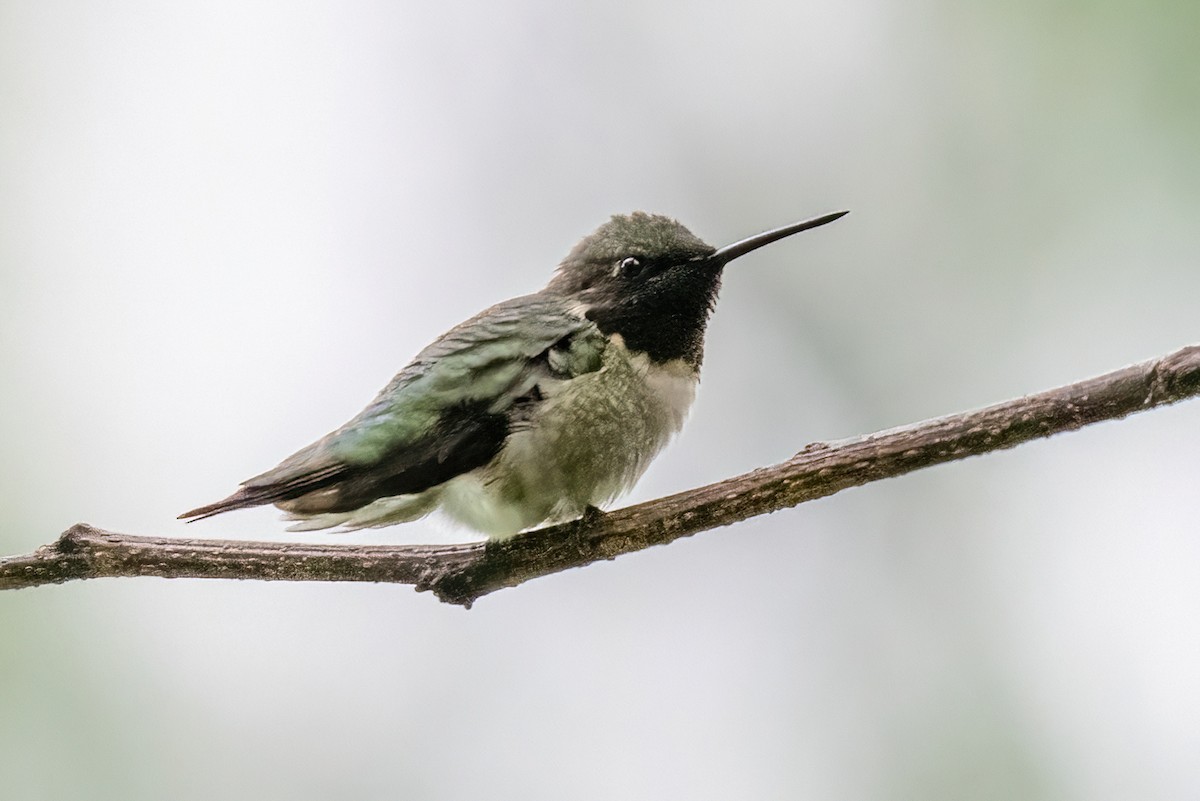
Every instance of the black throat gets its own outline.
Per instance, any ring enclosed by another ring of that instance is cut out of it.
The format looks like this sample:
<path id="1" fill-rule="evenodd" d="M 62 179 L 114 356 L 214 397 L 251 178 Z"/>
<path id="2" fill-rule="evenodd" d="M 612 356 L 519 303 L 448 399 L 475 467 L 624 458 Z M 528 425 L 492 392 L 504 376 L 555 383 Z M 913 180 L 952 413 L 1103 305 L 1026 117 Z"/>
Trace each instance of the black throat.
<path id="1" fill-rule="evenodd" d="M 698 370 L 702 362 L 705 331 L 708 320 L 715 306 L 721 278 L 721 270 L 711 269 L 688 270 L 683 274 L 668 277 L 631 295 L 614 297 L 599 297 L 589 304 L 586 315 L 606 335 L 619 334 L 629 350 L 646 353 L 653 362 L 660 363 L 681 359 Z"/>

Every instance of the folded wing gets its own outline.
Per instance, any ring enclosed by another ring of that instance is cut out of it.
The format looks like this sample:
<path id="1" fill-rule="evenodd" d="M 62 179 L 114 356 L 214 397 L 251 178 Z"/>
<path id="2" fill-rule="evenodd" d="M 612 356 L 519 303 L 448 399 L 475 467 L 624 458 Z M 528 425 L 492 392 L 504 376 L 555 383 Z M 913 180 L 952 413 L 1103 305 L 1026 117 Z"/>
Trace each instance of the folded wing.
<path id="1" fill-rule="evenodd" d="M 200 519 L 231 510 L 269 504 L 285 504 L 288 511 L 301 516 L 354 510 L 381 498 L 418 493 L 488 463 L 502 449 L 512 427 L 541 397 L 539 382 L 564 379 L 600 368 L 600 339 L 592 324 L 570 313 L 558 298 L 533 295 L 498 304 L 446 333 L 419 354 L 361 413 L 337 430 L 289 457 L 274 469 L 250 479 L 229 498 L 186 512 L 181 518 Z"/>

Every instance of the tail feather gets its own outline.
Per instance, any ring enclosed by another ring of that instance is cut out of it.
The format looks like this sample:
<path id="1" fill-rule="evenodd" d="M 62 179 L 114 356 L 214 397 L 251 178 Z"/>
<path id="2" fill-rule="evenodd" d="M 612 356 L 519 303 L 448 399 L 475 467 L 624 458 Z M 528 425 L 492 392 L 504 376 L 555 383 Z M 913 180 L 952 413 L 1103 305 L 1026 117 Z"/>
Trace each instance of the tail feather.
<path id="1" fill-rule="evenodd" d="M 204 519 L 229 511 L 263 505 L 272 501 L 246 489 L 242 488 L 223 500 L 191 510 L 179 515 L 177 519 L 193 522 Z"/>
<path id="2" fill-rule="evenodd" d="M 348 472 L 345 466 L 336 463 L 275 479 L 282 467 L 249 480 L 233 494 L 220 501 L 194 509 L 179 515 L 178 519 L 187 519 L 192 523 L 227 511 L 281 503 L 293 500 L 338 483 Z"/>

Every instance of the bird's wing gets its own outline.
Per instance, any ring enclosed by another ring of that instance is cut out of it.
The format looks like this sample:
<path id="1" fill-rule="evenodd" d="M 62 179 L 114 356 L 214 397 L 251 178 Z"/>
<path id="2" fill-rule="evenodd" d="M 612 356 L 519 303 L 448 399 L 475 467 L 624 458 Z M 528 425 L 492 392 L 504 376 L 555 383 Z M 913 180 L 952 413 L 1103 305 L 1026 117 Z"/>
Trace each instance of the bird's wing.
<path id="1" fill-rule="evenodd" d="M 278 467 L 244 482 L 240 490 L 222 501 L 187 512 L 180 517 L 197 519 L 238 508 L 287 502 L 289 510 L 301 515 L 349 511 L 383 497 L 420 492 L 487 463 L 497 454 L 527 406 L 540 400 L 539 381 L 567 379 L 599 369 L 605 340 L 591 323 L 571 313 L 559 298 L 532 295 L 498 304 L 454 328 L 424 350 L 386 386 L 365 410 L 340 428 L 283 461 Z"/>

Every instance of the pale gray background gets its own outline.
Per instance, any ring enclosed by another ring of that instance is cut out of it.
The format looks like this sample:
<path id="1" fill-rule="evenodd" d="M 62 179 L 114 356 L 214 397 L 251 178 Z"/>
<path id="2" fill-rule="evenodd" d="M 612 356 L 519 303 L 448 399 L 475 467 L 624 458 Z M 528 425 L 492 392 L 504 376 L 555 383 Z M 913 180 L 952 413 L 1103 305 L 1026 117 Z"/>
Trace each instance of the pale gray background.
<path id="1" fill-rule="evenodd" d="M 632 495 L 640 500 L 783 459 L 811 440 L 845 437 L 1061 384 L 1196 342 L 1200 272 L 1200 7 L 1194 2 L 653 2 L 37 2 L 0 4 L 0 553 L 27 552 L 79 519 L 128 533 L 281 539 L 275 513 L 259 509 L 188 526 L 173 520 L 347 419 L 435 334 L 493 301 L 537 289 L 572 243 L 614 213 L 641 208 L 675 215 L 715 245 L 806 216 L 850 207 L 851 217 L 736 263 L 711 329 L 704 382 L 690 425 Z M 107 580 L 0 595 L 0 786 L 10 799 L 760 799 L 1171 799 L 1200 797 L 1200 607 L 1196 437 L 1200 404 L 1190 404 L 878 485 L 488 598 L 468 613 L 398 587 Z M 367 542 L 447 541 L 465 535 L 430 522 L 353 536 Z"/>

